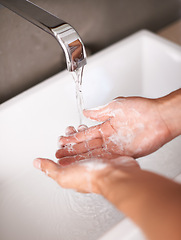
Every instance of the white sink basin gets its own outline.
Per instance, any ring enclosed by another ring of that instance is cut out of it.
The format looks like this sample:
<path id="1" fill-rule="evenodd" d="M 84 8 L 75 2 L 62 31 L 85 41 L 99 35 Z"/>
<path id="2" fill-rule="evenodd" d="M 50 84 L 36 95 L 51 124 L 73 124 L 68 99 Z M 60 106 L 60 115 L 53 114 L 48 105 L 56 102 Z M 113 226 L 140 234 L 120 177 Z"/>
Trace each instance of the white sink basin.
<path id="1" fill-rule="evenodd" d="M 43 157 L 55 159 L 54 154 L 57 148 L 57 138 L 64 133 L 65 128 L 69 125 L 77 126 L 79 121 L 75 99 L 75 87 L 72 77 L 66 70 L 14 98 L 0 106 L 0 189 L 0 240 L 19 240 L 23 239 L 30 240 L 96 240 L 118 223 L 124 225 L 124 221 L 120 222 L 124 215 L 117 211 L 114 207 L 101 197 L 93 194 L 84 195 L 60 188 L 57 184 L 32 167 L 32 160 L 37 157 Z M 159 97 L 181 87 L 181 48 L 146 31 L 142 31 L 104 50 L 88 59 L 88 64 L 85 69 L 83 90 L 86 107 L 92 107 L 103 104 L 120 95 L 136 95 L 150 97 Z M 181 166 L 180 162 L 181 150 L 180 146 L 181 138 L 179 137 L 157 152 L 140 160 L 141 166 L 173 178 L 181 172 Z M 104 239 L 116 239 L 114 234 L 118 234 L 117 238 L 122 232 L 113 230 Z M 124 239 L 127 239 L 124 231 Z"/>

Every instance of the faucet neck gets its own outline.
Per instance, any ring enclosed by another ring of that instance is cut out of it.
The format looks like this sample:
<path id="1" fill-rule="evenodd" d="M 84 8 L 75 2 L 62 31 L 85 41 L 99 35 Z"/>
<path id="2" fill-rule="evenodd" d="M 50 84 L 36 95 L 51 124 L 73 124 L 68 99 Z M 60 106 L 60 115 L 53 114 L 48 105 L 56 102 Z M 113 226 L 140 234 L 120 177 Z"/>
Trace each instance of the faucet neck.
<path id="1" fill-rule="evenodd" d="M 63 49 L 66 57 L 67 67 L 68 71 L 74 71 L 79 68 L 84 66 L 86 63 L 86 55 L 84 47 L 80 37 L 73 27 L 72 27 L 64 21 L 60 19 L 27 0 L 0 0 L 0 4 L 4 5 L 6 7 L 24 18 L 37 26 L 48 33 L 55 37 Z"/>

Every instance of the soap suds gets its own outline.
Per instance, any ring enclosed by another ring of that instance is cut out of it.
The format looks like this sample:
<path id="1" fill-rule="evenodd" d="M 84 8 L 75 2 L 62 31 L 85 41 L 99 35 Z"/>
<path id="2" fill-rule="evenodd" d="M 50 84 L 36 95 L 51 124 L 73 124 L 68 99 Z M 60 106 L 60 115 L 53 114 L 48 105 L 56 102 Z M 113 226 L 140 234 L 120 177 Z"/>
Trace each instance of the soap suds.
<path id="1" fill-rule="evenodd" d="M 71 143 L 67 145 L 63 148 L 65 149 L 70 153 L 74 151 L 74 150 L 73 146 L 77 143 Z"/>
<path id="2" fill-rule="evenodd" d="M 93 159 L 89 160 L 86 160 L 80 161 L 80 163 L 83 167 L 84 165 L 88 171 L 92 171 L 95 170 L 97 171 L 105 169 L 108 165 L 106 165 L 108 164 L 104 162 L 99 159 Z"/>
<path id="3" fill-rule="evenodd" d="M 50 172 L 46 169 L 45 171 L 45 175 L 48 176 L 50 176 Z"/>

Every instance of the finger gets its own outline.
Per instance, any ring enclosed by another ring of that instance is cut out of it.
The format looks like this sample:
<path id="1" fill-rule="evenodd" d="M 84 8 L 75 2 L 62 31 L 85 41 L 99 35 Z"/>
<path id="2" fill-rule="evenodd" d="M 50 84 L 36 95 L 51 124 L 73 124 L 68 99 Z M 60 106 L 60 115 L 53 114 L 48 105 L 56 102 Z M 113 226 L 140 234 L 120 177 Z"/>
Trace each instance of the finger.
<path id="1" fill-rule="evenodd" d="M 64 146 L 73 143 L 77 143 L 87 141 L 94 139 L 103 138 L 101 139 L 105 140 L 105 138 L 111 136 L 115 131 L 112 127 L 110 123 L 110 121 L 107 121 L 103 123 L 92 127 L 88 128 L 84 131 L 76 133 L 70 136 L 62 136 L 59 138 L 59 142 L 58 144 L 61 149 L 63 145 Z"/>
<path id="2" fill-rule="evenodd" d="M 62 167 L 51 160 L 47 159 L 40 158 L 36 159 L 35 159 L 33 163 L 35 167 L 46 173 L 46 174 L 54 180 L 61 186 L 65 188 L 69 188 L 74 189 L 81 192 L 89 192 L 94 191 L 94 190 L 91 185 L 91 178 L 89 177 L 91 173 L 87 171 L 86 172 L 86 167 L 82 165 L 83 166 L 78 165 L 75 164 L 68 167 Z"/>
<path id="3" fill-rule="evenodd" d="M 85 141 L 88 141 L 95 138 L 101 138 L 100 127 L 100 125 L 96 125 L 98 126 L 94 126 L 89 128 L 84 131 L 75 133 L 73 135 L 69 136 L 61 136 L 59 139 L 59 146 L 61 147 L 71 143 L 77 143 Z"/>
<path id="4" fill-rule="evenodd" d="M 112 102 L 106 105 L 102 106 L 92 109 L 85 109 L 83 112 L 86 117 L 92 119 L 92 120 L 101 121 L 105 121 L 109 119 L 109 118 L 113 116 L 112 113 Z"/>
<path id="5" fill-rule="evenodd" d="M 60 165 L 57 164 L 51 160 L 48 159 L 38 158 L 36 159 L 35 159 L 33 163 L 34 167 L 42 171 L 47 175 L 56 181 L 58 180 L 58 174 L 60 169 Z"/>
<path id="6" fill-rule="evenodd" d="M 87 129 L 89 128 L 85 125 L 83 124 L 81 125 L 79 125 L 78 130 L 78 132 L 81 132 L 86 130 Z"/>
<path id="7" fill-rule="evenodd" d="M 84 160 L 89 158 L 88 154 L 86 153 L 87 154 L 78 155 L 70 156 L 62 158 L 58 160 L 58 164 L 62 166 L 67 166 L 79 161 Z"/>
<path id="8" fill-rule="evenodd" d="M 97 148 L 101 148 L 103 145 L 103 141 L 100 137 L 99 139 L 94 139 L 89 141 L 85 141 L 80 143 L 74 144 L 73 145 L 71 144 L 65 146 L 65 147 L 58 150 L 57 150 L 56 154 L 56 158 L 61 158 L 63 157 L 76 155 L 88 152 L 89 151 Z"/>
<path id="9" fill-rule="evenodd" d="M 63 166 L 65 166 L 74 163 L 74 162 L 83 160 L 92 158 L 97 159 L 105 159 L 109 160 L 113 158 L 118 158 L 120 155 L 113 153 L 111 153 L 102 148 L 98 148 L 100 149 L 93 149 L 93 150 L 82 154 L 71 156 L 64 157 L 60 159 L 59 159 L 58 163 Z"/>
<path id="10" fill-rule="evenodd" d="M 75 128 L 72 126 L 68 126 L 65 131 L 66 136 L 69 136 L 77 132 Z"/>

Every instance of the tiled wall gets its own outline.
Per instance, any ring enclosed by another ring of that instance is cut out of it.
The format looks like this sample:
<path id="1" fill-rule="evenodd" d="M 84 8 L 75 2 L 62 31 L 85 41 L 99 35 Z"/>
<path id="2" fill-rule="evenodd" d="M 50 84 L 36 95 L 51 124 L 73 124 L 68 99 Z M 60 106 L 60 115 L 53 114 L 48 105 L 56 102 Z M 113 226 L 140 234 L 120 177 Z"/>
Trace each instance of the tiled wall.
<path id="1" fill-rule="evenodd" d="M 91 0 L 31 0 L 33 2 L 68 22 L 76 28 L 81 36 L 87 48 L 93 53 L 111 44 L 140 29 L 145 28 L 156 31 L 174 21 L 180 17 L 180 0 Z M 1 103 L 21 92 L 51 76 L 56 73 L 65 68 L 65 62 L 63 53 L 58 44 L 52 37 L 23 19 L 5 8 L 0 8 L 0 103 Z"/>

